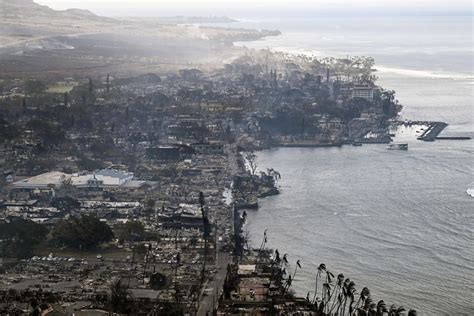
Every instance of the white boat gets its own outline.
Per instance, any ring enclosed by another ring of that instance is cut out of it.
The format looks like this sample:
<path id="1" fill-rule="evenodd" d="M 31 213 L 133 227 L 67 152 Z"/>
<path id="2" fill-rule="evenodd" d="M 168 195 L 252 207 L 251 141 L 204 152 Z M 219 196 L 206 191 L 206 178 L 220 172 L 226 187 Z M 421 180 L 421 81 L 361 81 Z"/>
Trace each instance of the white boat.
<path id="1" fill-rule="evenodd" d="M 392 143 L 394 144 L 389 144 L 387 147 L 387 149 L 392 150 L 408 150 L 408 144 L 406 143 Z"/>

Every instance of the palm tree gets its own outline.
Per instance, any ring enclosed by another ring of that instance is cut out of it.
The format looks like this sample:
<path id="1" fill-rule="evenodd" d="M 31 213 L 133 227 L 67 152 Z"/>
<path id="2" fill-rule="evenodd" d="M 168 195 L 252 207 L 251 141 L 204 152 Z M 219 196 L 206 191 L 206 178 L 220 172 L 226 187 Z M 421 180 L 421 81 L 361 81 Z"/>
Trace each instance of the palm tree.
<path id="1" fill-rule="evenodd" d="M 262 241 L 260 246 L 259 251 L 260 252 L 264 249 L 265 245 L 266 244 L 268 240 L 267 239 L 267 229 L 265 229 L 264 232 Z"/>
<path id="2" fill-rule="evenodd" d="M 348 300 L 349 299 L 350 299 L 349 308 L 349 314 L 350 314 L 354 300 L 354 294 L 356 291 L 355 287 L 355 283 L 348 278 L 348 279 L 345 280 L 343 290 L 344 299 L 344 303 L 342 307 L 342 315 L 344 315 L 346 308 Z"/>
<path id="3" fill-rule="evenodd" d="M 285 285 L 284 292 L 285 295 L 288 290 L 289 290 L 292 284 L 292 281 L 295 279 L 296 273 L 299 267 L 300 269 L 302 268 L 300 262 L 300 260 L 297 260 L 295 267 L 295 270 L 292 277 L 290 274 Z"/>
<path id="4" fill-rule="evenodd" d="M 279 249 L 275 249 L 275 253 L 273 257 L 272 255 L 271 266 L 271 271 L 272 275 L 271 278 L 275 280 L 275 276 L 278 277 L 280 276 L 281 269 L 280 268 L 281 261 L 280 254 L 278 250 Z"/>
<path id="5" fill-rule="evenodd" d="M 392 304 L 389 310 L 389 316 L 400 316 L 403 311 L 404 313 L 405 309 L 403 306 L 398 306 L 394 304 Z M 415 312 L 416 314 L 416 311 Z M 412 313 L 413 315 L 413 312 Z"/>
<path id="6" fill-rule="evenodd" d="M 342 273 L 337 276 L 337 282 L 332 293 L 329 298 L 328 303 L 333 297 L 334 299 L 334 300 L 332 304 L 330 309 L 329 309 L 329 313 L 333 313 L 332 312 L 335 307 L 337 302 L 342 300 L 342 289 L 344 280 L 344 276 Z M 337 291 L 337 295 L 335 297 L 334 295 Z M 329 308 L 329 304 L 328 307 Z"/>
<path id="7" fill-rule="evenodd" d="M 329 310 L 329 303 L 331 299 L 332 293 L 331 294 L 332 281 L 333 277 L 334 279 L 334 274 L 328 270 L 326 270 L 326 281 L 323 285 L 323 291 L 322 296 L 323 296 L 322 300 L 324 304 L 323 311 Z"/>
<path id="8" fill-rule="evenodd" d="M 284 254 L 281 260 L 279 258 L 279 253 L 280 252 L 276 251 L 276 255 L 278 259 L 279 260 L 274 262 L 277 263 L 276 280 L 277 283 L 281 283 L 282 280 L 287 273 L 286 274 L 286 270 L 283 266 L 289 265 L 288 264 L 288 258 L 287 260 L 288 254 Z"/>
<path id="9" fill-rule="evenodd" d="M 337 306 L 335 313 L 337 315 L 339 315 L 339 310 L 343 311 L 342 312 L 341 315 L 344 315 L 344 311 L 349 291 L 349 285 L 351 284 L 355 284 L 348 278 L 346 278 L 343 283 L 342 285 L 340 294 L 338 295 L 337 302 L 335 306 L 336 308 Z"/>
<path id="10" fill-rule="evenodd" d="M 316 304 L 318 288 L 318 278 L 322 275 L 320 274 L 326 271 L 326 267 L 324 263 L 322 263 L 318 266 L 317 270 L 315 284 L 315 290 L 313 300 L 312 299 L 313 304 Z"/>
<path id="11" fill-rule="evenodd" d="M 283 291 L 283 295 L 286 295 L 288 289 L 291 287 L 292 281 L 293 280 L 291 275 L 289 275 L 285 283 Z"/>
<path id="12" fill-rule="evenodd" d="M 370 290 L 366 287 L 364 287 L 361 292 L 358 300 L 354 307 L 354 312 L 359 306 L 360 305 L 365 307 L 366 301 L 370 299 Z M 355 313 L 353 312 L 350 314 L 352 315 Z"/>
<path id="13" fill-rule="evenodd" d="M 279 265 L 281 261 L 280 254 L 277 248 L 275 251 L 275 257 L 274 262 Z"/>
<path id="14" fill-rule="evenodd" d="M 272 168 L 268 168 L 267 171 L 268 176 L 270 176 L 273 178 L 275 185 L 281 178 L 281 174 L 279 172 Z"/>
<path id="15" fill-rule="evenodd" d="M 267 237 L 267 229 L 265 229 L 264 232 L 262 241 L 258 252 L 257 263 L 259 262 L 261 257 L 262 257 L 262 253 L 268 240 Z"/>
<path id="16" fill-rule="evenodd" d="M 381 300 L 377 303 L 376 310 L 376 315 L 379 316 L 383 316 L 384 314 L 384 313 L 388 312 L 385 302 L 382 300 Z"/>
<path id="17" fill-rule="evenodd" d="M 300 262 L 300 260 L 297 260 L 294 273 L 293 275 L 293 279 L 295 278 L 296 274 L 298 268 L 302 269 Z"/>

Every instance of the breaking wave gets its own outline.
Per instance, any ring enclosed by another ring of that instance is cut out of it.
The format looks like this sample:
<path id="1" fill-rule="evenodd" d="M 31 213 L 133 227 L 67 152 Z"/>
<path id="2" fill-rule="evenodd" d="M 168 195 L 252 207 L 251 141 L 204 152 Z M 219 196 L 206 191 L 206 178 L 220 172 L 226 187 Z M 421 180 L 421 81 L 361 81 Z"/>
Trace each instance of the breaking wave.
<path id="1" fill-rule="evenodd" d="M 470 80 L 474 79 L 474 75 L 470 74 L 447 72 L 440 71 L 438 72 L 435 71 L 417 70 L 398 68 L 387 67 L 383 66 L 376 66 L 376 69 L 380 72 L 388 73 L 406 76 L 424 78 L 446 79 L 463 80 Z"/>
<path id="2" fill-rule="evenodd" d="M 467 189 L 466 191 L 468 195 L 471 195 L 469 196 L 474 197 L 474 183 L 471 183 Z"/>

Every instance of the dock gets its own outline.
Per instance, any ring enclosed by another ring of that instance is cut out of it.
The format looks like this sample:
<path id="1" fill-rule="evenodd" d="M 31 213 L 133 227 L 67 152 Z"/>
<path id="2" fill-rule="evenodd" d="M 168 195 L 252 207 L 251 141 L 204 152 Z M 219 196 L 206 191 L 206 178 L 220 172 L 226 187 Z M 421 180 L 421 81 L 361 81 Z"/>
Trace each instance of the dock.
<path id="1" fill-rule="evenodd" d="M 444 129 L 448 124 L 443 122 L 428 122 L 428 128 L 416 139 L 426 141 L 432 141 L 436 140 L 438 136 Z"/>
<path id="2" fill-rule="evenodd" d="M 452 136 L 450 137 L 436 137 L 436 140 L 469 140 L 472 138 L 468 136 Z"/>
<path id="3" fill-rule="evenodd" d="M 300 148 L 310 148 L 329 147 L 340 147 L 343 145 L 342 142 L 334 143 L 322 143 L 302 142 L 295 142 L 293 143 L 281 143 L 277 146 L 280 147 Z"/>

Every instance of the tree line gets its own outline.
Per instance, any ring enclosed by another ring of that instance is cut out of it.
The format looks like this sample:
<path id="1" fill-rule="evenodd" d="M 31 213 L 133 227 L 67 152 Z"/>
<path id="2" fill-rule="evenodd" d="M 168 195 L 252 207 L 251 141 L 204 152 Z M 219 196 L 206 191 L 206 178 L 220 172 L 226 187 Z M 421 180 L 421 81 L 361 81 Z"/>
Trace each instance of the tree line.
<path id="1" fill-rule="evenodd" d="M 0 223 L 0 257 L 24 259 L 32 256 L 39 245 L 44 244 L 55 247 L 66 247 L 71 249 L 88 251 L 96 249 L 103 243 L 111 242 L 116 237 L 120 242 L 129 241 L 138 241 L 142 240 L 147 236 L 143 224 L 138 221 L 130 221 L 116 225 L 114 230 L 104 222 L 92 215 L 83 215 L 79 217 L 71 217 L 60 221 L 56 224 L 49 228 L 45 225 L 36 223 L 31 220 L 19 218 L 15 218 Z M 60 207 L 72 202 L 62 201 L 55 203 Z"/>

